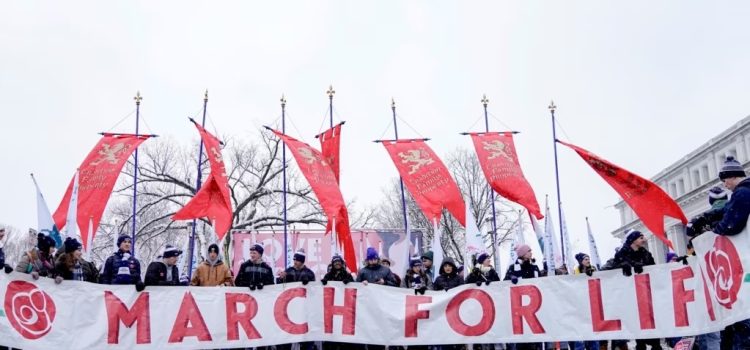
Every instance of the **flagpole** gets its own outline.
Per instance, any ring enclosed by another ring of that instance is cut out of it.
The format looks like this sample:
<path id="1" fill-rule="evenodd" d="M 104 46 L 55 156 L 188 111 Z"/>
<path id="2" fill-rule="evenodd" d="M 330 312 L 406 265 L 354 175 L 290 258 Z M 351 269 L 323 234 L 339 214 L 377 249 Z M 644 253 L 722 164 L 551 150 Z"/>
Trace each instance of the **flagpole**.
<path id="1" fill-rule="evenodd" d="M 199 153 L 197 167 L 196 194 L 199 191 L 202 185 L 202 166 L 203 144 L 203 139 L 201 138 L 199 145 Z M 197 220 L 193 218 L 192 225 L 192 230 L 191 235 L 189 241 L 189 248 L 190 256 L 193 257 L 194 253 L 195 244 L 194 244 L 196 232 Z M 204 94 L 204 104 L 201 127 L 205 128 L 207 109 L 208 94 L 207 89 Z M 192 280 L 193 262 L 194 259 L 190 258 L 188 262 L 188 279 Z"/>
<path id="2" fill-rule="evenodd" d="M 555 114 L 556 106 L 552 100 L 548 108 L 550 110 L 552 122 L 553 140 L 554 153 L 555 169 L 556 187 L 558 204 L 558 212 L 560 229 L 561 249 L 562 261 L 565 262 L 565 244 L 563 234 L 562 214 L 561 205 L 560 185 L 559 174 L 559 169 L 558 162 L 556 129 L 555 118 Z"/>
<path id="3" fill-rule="evenodd" d="M 288 266 L 288 252 L 287 225 L 287 186 L 286 163 L 286 147 L 282 144 L 282 163 L 283 199 L 283 221 L 284 243 L 284 267 Z M 285 125 L 285 110 L 286 100 L 283 94 L 280 100 L 281 104 L 282 114 L 282 133 L 286 134 Z"/>
<path id="4" fill-rule="evenodd" d="M 135 258 L 136 246 L 136 221 L 137 199 L 137 184 L 138 162 L 138 149 L 136 148 L 134 152 L 134 162 L 133 185 L 133 192 L 132 215 L 132 239 L 131 253 Z M 134 98 L 136 105 L 136 124 L 135 133 L 136 137 L 139 136 L 139 115 L 140 105 L 142 98 L 138 90 Z"/>
<path id="5" fill-rule="evenodd" d="M 329 89 L 326 92 L 329 98 L 329 127 L 333 129 L 333 98 L 335 91 L 331 85 L 329 85 Z M 333 242 L 333 248 L 334 246 L 333 252 L 338 254 L 338 244 L 336 227 L 335 226 L 337 218 L 333 217 L 331 231 L 331 238 Z"/>
<path id="6" fill-rule="evenodd" d="M 399 177 L 400 188 L 401 194 L 402 210 L 404 221 L 404 225 L 405 235 L 409 240 L 410 234 L 410 229 L 408 226 L 408 219 L 407 212 L 405 195 L 403 179 L 400 175 Z M 394 128 L 394 133 L 395 139 L 397 142 L 399 138 L 398 133 L 396 114 L 396 106 L 395 101 L 392 97 L 391 106 Z M 412 242 L 407 242 L 407 246 Z"/>
<path id="7" fill-rule="evenodd" d="M 492 248 L 494 263 L 494 265 L 497 269 L 499 266 L 499 261 L 497 251 L 497 223 L 495 201 L 495 195 L 494 190 L 491 189 L 489 183 L 488 183 L 487 187 L 489 188 L 492 210 L 492 233 L 491 237 L 492 241 Z M 481 102 L 483 105 L 484 110 L 485 128 L 485 132 L 489 132 L 488 112 L 487 108 L 489 101 L 484 94 Z"/>

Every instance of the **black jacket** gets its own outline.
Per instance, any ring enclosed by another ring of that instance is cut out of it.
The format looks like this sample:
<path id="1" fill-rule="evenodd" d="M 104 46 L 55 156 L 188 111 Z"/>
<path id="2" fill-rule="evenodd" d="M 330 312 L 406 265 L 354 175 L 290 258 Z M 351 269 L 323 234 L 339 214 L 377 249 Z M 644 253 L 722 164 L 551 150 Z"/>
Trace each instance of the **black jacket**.
<path id="1" fill-rule="evenodd" d="M 168 267 L 165 263 L 158 261 L 154 261 L 148 266 L 145 278 L 145 286 L 170 286 L 187 285 L 187 283 L 180 283 L 180 278 L 177 266 Z M 171 268 L 171 280 L 167 280 L 167 268 Z"/>
<path id="2" fill-rule="evenodd" d="M 530 260 L 517 259 L 513 265 L 510 265 L 503 280 L 510 280 L 514 277 L 518 279 L 526 279 L 535 278 L 540 276 L 540 272 L 538 266 Z"/>
<path id="3" fill-rule="evenodd" d="M 439 272 L 439 276 L 435 280 L 433 284 L 433 290 L 446 290 L 465 284 L 462 276 L 458 275 L 457 269 L 453 259 L 448 257 L 443 260 Z M 450 274 L 446 273 L 444 268 L 447 264 L 452 266 L 452 270 Z"/>
<path id="4" fill-rule="evenodd" d="M 467 276 L 466 281 L 467 284 L 471 283 L 484 282 L 489 282 L 500 281 L 499 276 L 494 268 L 492 268 L 484 274 L 479 268 L 475 267 L 469 275 Z"/>
<path id="5" fill-rule="evenodd" d="M 256 264 L 248 260 L 241 265 L 235 280 L 235 286 L 240 286 L 245 287 L 261 285 L 269 285 L 274 284 L 273 270 L 269 265 L 263 262 Z"/>
<path id="6" fill-rule="evenodd" d="M 629 246 L 623 246 L 615 255 L 613 263 L 613 268 L 634 267 L 639 265 L 644 266 L 655 265 L 655 262 L 650 252 L 644 248 L 639 248 L 638 250 L 634 250 Z"/>
<path id="7" fill-rule="evenodd" d="M 332 267 L 324 277 L 325 280 L 330 281 L 351 282 L 355 281 L 353 277 L 345 268 L 339 269 L 334 269 Z"/>
<path id="8" fill-rule="evenodd" d="M 714 228 L 714 233 L 721 235 L 735 235 L 740 233 L 746 226 L 750 212 L 750 178 L 746 178 L 739 183 L 733 191 L 730 199 L 723 209 L 723 216 L 720 222 Z"/>
<path id="9" fill-rule="evenodd" d="M 293 267 L 288 267 L 285 271 L 286 274 L 284 279 L 277 278 L 277 283 L 307 282 L 315 281 L 315 276 L 314 272 L 305 266 L 302 267 L 302 269 L 298 270 Z"/>
<path id="10" fill-rule="evenodd" d="M 117 284 L 134 285 L 141 282 L 141 277 L 140 262 L 128 253 L 119 250 L 106 260 L 99 282 L 102 284 Z"/>
<path id="11" fill-rule="evenodd" d="M 366 281 L 369 283 L 376 283 L 381 279 L 385 282 L 384 285 L 398 287 L 395 279 L 393 274 L 389 268 L 385 266 L 379 264 L 377 265 L 368 265 L 358 270 L 357 282 L 361 282 Z"/>

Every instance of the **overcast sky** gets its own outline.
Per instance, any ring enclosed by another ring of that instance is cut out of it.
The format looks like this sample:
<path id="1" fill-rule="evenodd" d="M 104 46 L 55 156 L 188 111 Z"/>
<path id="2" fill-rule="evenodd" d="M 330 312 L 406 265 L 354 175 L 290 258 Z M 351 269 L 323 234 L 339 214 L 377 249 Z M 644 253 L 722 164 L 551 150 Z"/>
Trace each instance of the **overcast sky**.
<path id="1" fill-rule="evenodd" d="M 321 129 L 327 108 L 326 88 L 334 84 L 336 119 L 347 120 L 342 147 L 342 188 L 345 198 L 370 206 L 380 201 L 381 191 L 397 173 L 384 149 L 370 140 L 392 136 L 390 98 L 396 98 L 398 116 L 410 125 L 399 124 L 400 137 L 428 137 L 437 154 L 444 156 L 457 147 L 471 148 L 471 140 L 458 132 L 483 129 L 481 98 L 485 92 L 490 100 L 491 130 L 521 130 L 516 140 L 522 166 L 542 205 L 546 193 L 554 203 L 555 188 L 549 101 L 557 103 L 561 137 L 637 173 L 649 178 L 750 113 L 750 29 L 750 4 L 746 2 L 661 1 L 469 2 L 427 1 L 192 2 L 102 2 L 98 1 L 52 2 L 5 2 L 0 13 L 0 105 L 2 109 L 0 222 L 25 229 L 36 226 L 35 192 L 28 173 L 34 172 L 54 212 L 76 167 L 98 139 L 99 131 L 106 131 L 135 109 L 132 98 L 138 89 L 144 97 L 142 105 L 143 129 L 186 144 L 197 139 L 196 131 L 185 119 L 201 110 L 203 90 L 209 89 L 209 128 L 236 137 L 258 138 L 260 125 L 273 123 L 280 116 L 279 99 L 283 92 L 288 98 L 289 134 L 315 145 L 313 136 Z M 619 196 L 571 150 L 560 148 L 562 199 L 569 228 L 585 250 L 585 216 L 602 239 L 602 257 L 609 256 L 617 242 L 608 237 L 620 225 L 618 212 L 612 206 Z M 135 120 L 131 117 L 112 131 L 133 132 Z"/>

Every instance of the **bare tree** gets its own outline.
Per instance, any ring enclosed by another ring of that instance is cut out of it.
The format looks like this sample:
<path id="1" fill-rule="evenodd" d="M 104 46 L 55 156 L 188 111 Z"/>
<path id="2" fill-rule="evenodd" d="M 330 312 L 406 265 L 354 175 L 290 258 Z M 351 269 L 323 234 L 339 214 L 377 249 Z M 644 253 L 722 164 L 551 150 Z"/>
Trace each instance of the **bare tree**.
<path id="1" fill-rule="evenodd" d="M 487 183 L 478 160 L 471 152 L 463 148 L 458 148 L 445 158 L 445 164 L 449 168 L 472 212 L 482 233 L 488 252 L 495 252 L 493 248 L 492 211 L 491 189 Z M 384 197 L 376 214 L 376 224 L 385 227 L 404 227 L 402 210 L 401 191 L 398 177 L 391 182 L 383 191 Z M 452 215 L 443 209 L 440 225 L 444 233 L 441 240 L 442 247 L 446 254 L 463 263 L 463 248 L 465 240 L 465 230 Z M 518 214 L 511 203 L 496 194 L 495 198 L 496 220 L 497 224 L 496 239 L 498 245 L 509 239 L 517 224 Z M 410 224 L 414 228 L 421 228 L 425 234 L 423 241 L 431 241 L 433 234 L 433 225 L 429 223 L 406 189 L 406 209 Z"/>
<path id="2" fill-rule="evenodd" d="M 13 266 L 19 261 L 22 255 L 36 246 L 37 238 L 37 233 L 32 229 L 25 231 L 8 225 L 0 224 L 0 228 L 4 228 L 6 232 L 4 238 L 0 242 L 0 246 L 5 254 L 5 258 L 6 264 Z"/>

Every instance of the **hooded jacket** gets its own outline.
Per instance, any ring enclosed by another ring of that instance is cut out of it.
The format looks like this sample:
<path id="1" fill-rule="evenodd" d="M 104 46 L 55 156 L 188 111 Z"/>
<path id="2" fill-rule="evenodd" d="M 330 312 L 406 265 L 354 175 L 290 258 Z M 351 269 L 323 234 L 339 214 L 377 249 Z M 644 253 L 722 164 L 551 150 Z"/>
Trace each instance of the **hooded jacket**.
<path id="1" fill-rule="evenodd" d="M 212 265 L 207 259 L 201 263 L 196 270 L 192 278 L 190 285 L 193 286 L 232 286 L 233 284 L 231 271 L 227 265 L 223 263 L 221 259 L 219 259 Z"/>
<path id="2" fill-rule="evenodd" d="M 433 290 L 446 290 L 462 285 L 464 281 L 462 277 L 458 275 L 458 271 L 453 259 L 449 257 L 446 257 L 441 264 L 439 271 L 439 276 L 435 280 L 433 284 Z M 452 270 L 450 274 L 445 272 L 444 267 L 447 265 L 452 266 Z"/>

